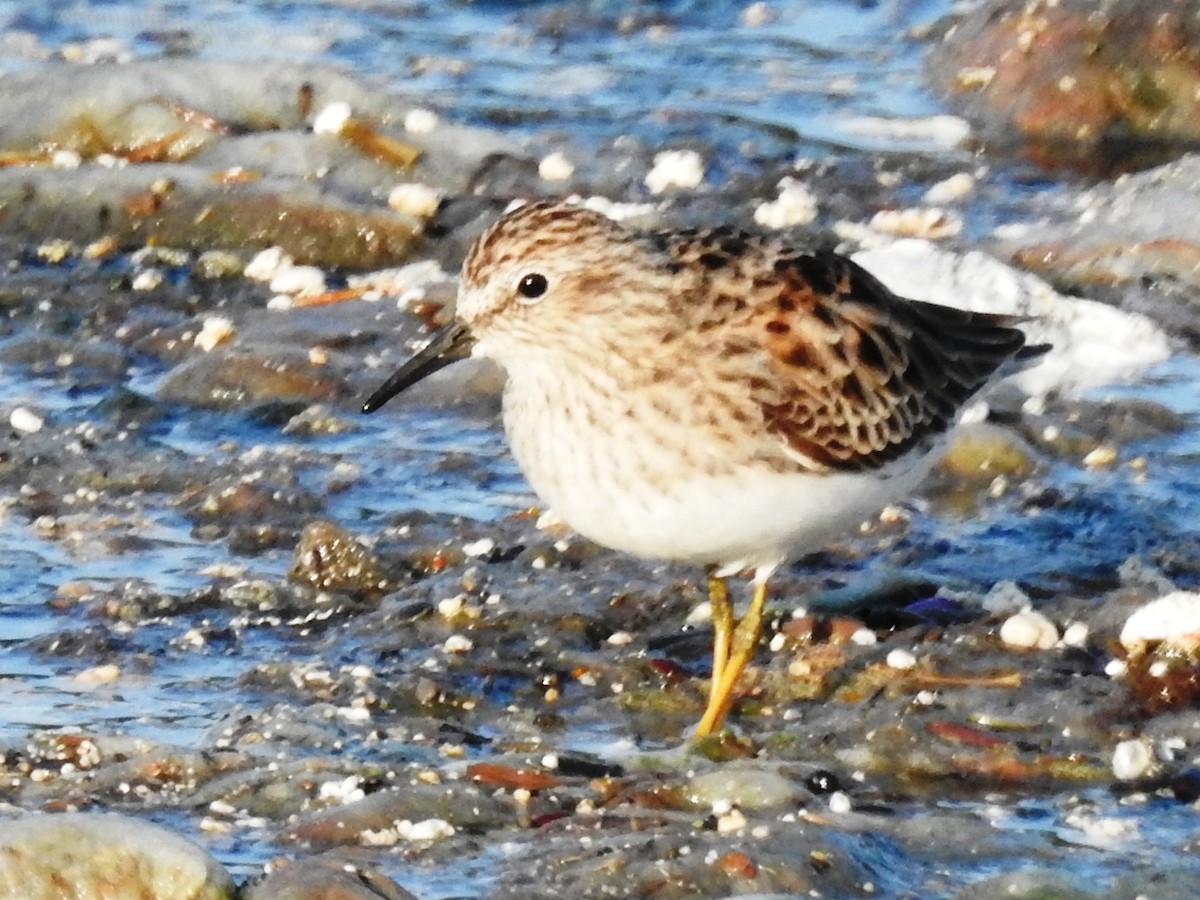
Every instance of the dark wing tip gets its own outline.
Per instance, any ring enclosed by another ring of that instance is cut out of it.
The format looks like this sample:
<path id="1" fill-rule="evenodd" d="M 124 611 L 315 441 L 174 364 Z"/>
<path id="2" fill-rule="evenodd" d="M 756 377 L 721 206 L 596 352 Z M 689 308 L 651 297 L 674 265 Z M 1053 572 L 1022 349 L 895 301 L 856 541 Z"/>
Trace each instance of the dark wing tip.
<path id="1" fill-rule="evenodd" d="M 827 468 L 848 471 L 878 468 L 922 446 L 952 426 L 960 409 L 988 384 L 1045 354 L 1050 345 L 1028 345 L 1018 317 L 979 313 L 902 298 L 852 260 L 832 253 L 820 252 L 786 258 L 784 275 L 814 291 L 815 306 L 794 314 L 815 316 L 826 326 L 842 333 L 846 339 L 804 356 L 804 364 L 785 369 L 797 390 L 776 395 L 776 402 L 762 404 L 770 427 L 781 434 L 793 449 Z M 849 364 L 850 375 L 837 376 Z"/>

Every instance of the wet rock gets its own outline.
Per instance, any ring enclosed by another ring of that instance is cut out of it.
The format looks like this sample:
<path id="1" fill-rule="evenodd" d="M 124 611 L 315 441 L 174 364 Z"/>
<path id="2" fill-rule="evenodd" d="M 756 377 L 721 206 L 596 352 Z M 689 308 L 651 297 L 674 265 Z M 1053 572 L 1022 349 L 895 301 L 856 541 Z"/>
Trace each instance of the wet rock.
<path id="1" fill-rule="evenodd" d="M 1014 479 L 1023 479 L 1032 473 L 1035 463 L 1029 450 L 1011 430 L 981 425 L 973 427 L 957 429 L 952 435 L 950 444 L 939 464 L 941 469 L 959 479 L 990 484 L 998 475 Z"/>
<path id="2" fill-rule="evenodd" d="M 1183 866 L 1175 868 L 1166 863 L 1154 867 L 1153 872 L 1133 872 L 1122 874 L 1115 878 L 1109 890 L 1111 896 L 1116 897 L 1152 896 L 1157 900 L 1190 900 L 1200 892 L 1200 876 L 1189 867 Z"/>
<path id="3" fill-rule="evenodd" d="M 494 829 L 514 821 L 516 815 L 511 806 L 499 798 L 468 783 L 457 783 L 437 786 L 415 785 L 401 789 L 381 791 L 365 798 L 333 809 L 303 816 L 286 830 L 284 839 L 294 841 L 302 841 L 317 847 L 326 847 L 363 841 L 365 833 L 387 831 L 400 822 L 416 823 L 434 820 L 444 821 L 455 829 L 465 829 L 474 833 Z"/>
<path id="4" fill-rule="evenodd" d="M 1182 803 L 1193 804 L 1200 800 L 1200 770 L 1190 767 L 1173 775 L 1169 781 L 1169 789 L 1176 800 Z"/>
<path id="5" fill-rule="evenodd" d="M 1127 619 L 1120 635 L 1120 641 L 1129 654 L 1126 660 L 1126 679 L 1132 692 L 1146 710 L 1151 713 L 1191 706 L 1200 701 L 1200 595 L 1183 591 L 1175 591 L 1136 609 Z"/>
<path id="6" fill-rule="evenodd" d="M 314 858 L 304 858 L 275 865 L 273 871 L 243 888 L 240 896 L 245 900 L 415 900 L 414 896 L 371 866 L 362 864 L 344 855 L 326 855 Z"/>
<path id="7" fill-rule="evenodd" d="M 493 154 L 514 150 L 504 139 L 443 122 L 419 133 L 404 130 L 406 109 L 392 98 L 327 67 L 276 62 L 237 63 L 225 61 L 171 59 L 95 67 L 83 79 L 74 65 L 49 66 L 22 70 L 0 100 L 0 145 L 9 166 L 0 170 L 0 202 L 5 230 L 56 238 L 67 232 L 80 242 L 107 240 L 119 244 L 135 239 L 195 249 L 282 246 L 299 261 L 364 268 L 396 263 L 409 255 L 422 231 L 420 221 L 363 201 L 380 185 L 404 176 L 446 192 L 463 192 Z M 325 134 L 308 130 L 316 115 L 335 104 L 345 104 L 351 113 L 342 127 Z M 75 154 L 82 165 L 50 168 L 47 147 Z"/>
<path id="8" fill-rule="evenodd" d="M 1185 653 L 1167 648 L 1160 648 L 1152 652 L 1131 657 L 1127 662 L 1125 678 L 1130 690 L 1146 713 L 1152 715 L 1173 710 L 1185 709 L 1200 704 L 1200 662 L 1195 653 Z"/>
<path id="9" fill-rule="evenodd" d="M 269 478 L 261 472 L 242 477 L 228 475 L 222 476 L 207 484 L 189 487 L 178 499 L 189 517 L 206 536 L 213 538 L 226 534 L 236 525 L 254 526 L 265 520 L 277 523 L 273 526 L 280 529 L 289 519 L 299 528 L 298 519 L 306 518 L 320 508 L 320 501 L 317 496 L 299 487 L 286 471 L 278 471 L 275 478 Z"/>
<path id="10" fill-rule="evenodd" d="M 559 786 L 562 782 L 559 778 L 547 772 L 493 762 L 475 763 L 467 769 L 467 776 L 479 784 L 513 790 L 537 791 Z"/>
<path id="11" fill-rule="evenodd" d="M 239 409 L 268 403 L 328 401 L 349 392 L 347 386 L 324 368 L 313 365 L 308 355 L 291 349 L 243 348 L 229 350 L 219 349 L 193 357 L 175 368 L 165 376 L 159 391 L 160 398 L 167 401 L 218 409 Z"/>
<path id="12" fill-rule="evenodd" d="M 1099 6 L 1086 0 L 1022 2 L 992 0 L 952 20 L 928 61 L 928 71 L 935 88 L 975 125 L 985 143 L 1005 149 L 1018 149 L 1049 166 L 1072 165 L 1096 172 L 1129 167 L 1200 142 L 1200 31 L 1192 4 L 1175 0 L 1118 0 Z"/>
<path id="13" fill-rule="evenodd" d="M 305 436 L 334 435 L 356 431 L 360 428 L 356 422 L 335 412 L 323 404 L 316 404 L 306 407 L 300 412 L 287 418 L 282 430 L 284 434 Z"/>
<path id="14" fill-rule="evenodd" d="M 287 576 L 293 581 L 309 585 L 319 590 L 335 591 L 378 598 L 387 591 L 392 581 L 376 556 L 347 532 L 328 522 L 318 521 L 306 526 L 297 545 L 293 565 Z"/>
<path id="15" fill-rule="evenodd" d="M 1014 873 L 1008 873 L 982 880 L 955 894 L 955 900 L 1040 900 L 1052 897 L 1056 900 L 1087 900 L 1095 896 L 1091 892 L 1065 879 L 1056 872 L 1039 869 L 1029 869 Z"/>
<path id="16" fill-rule="evenodd" d="M 192 271 L 197 278 L 210 280 L 232 278 L 242 274 L 246 263 L 241 256 L 235 252 L 226 250 L 210 250 L 202 252 L 197 256 Z"/>
<path id="17" fill-rule="evenodd" d="M 66 180 L 60 171 L 0 169 L 0 204 L 6 229 L 35 234 L 55 234 L 70 229 L 88 239 L 116 233 L 124 243 L 154 241 L 195 250 L 225 247 L 282 245 L 299 260 L 328 265 L 375 267 L 404 261 L 411 253 L 421 231 L 417 222 L 394 213 L 363 209 L 323 197 L 308 185 L 289 186 L 259 181 L 227 187 L 215 185 L 207 172 L 177 164 L 164 164 L 150 176 L 136 168 L 114 170 L 92 167 L 77 170 Z M 151 184 L 169 178 L 171 190 L 155 195 Z"/>
<path id="18" fill-rule="evenodd" d="M 774 771 L 748 765 L 728 764 L 715 771 L 697 775 L 690 779 L 685 789 L 689 800 L 702 807 L 709 807 L 719 801 L 744 810 L 767 809 L 789 805 L 805 795 L 796 782 Z"/>
<path id="19" fill-rule="evenodd" d="M 32 334 L 5 343 L 0 350 L 0 361 L 25 368 L 32 376 L 52 376 L 67 372 L 87 383 L 112 383 L 124 376 L 128 363 L 125 352 L 109 343 L 85 343 L 56 336 Z"/>
<path id="20" fill-rule="evenodd" d="M 43 633 L 30 640 L 27 645 L 30 650 L 55 657 L 72 658 L 106 661 L 120 658 L 131 649 L 128 640 L 123 636 L 116 636 L 109 628 L 94 625 L 67 631 Z"/>
<path id="21" fill-rule="evenodd" d="M 52 900 L 67 897 L 154 897 L 163 900 L 220 900 L 234 897 L 233 881 L 214 859 L 196 845 L 159 826 L 116 814 L 71 813 L 55 815 L 28 815 L 0 822 L 0 896 Z M 64 893 L 64 885 L 70 885 L 70 892 Z"/>
<path id="22" fill-rule="evenodd" d="M 1200 302 L 1196 301 L 1200 278 L 1200 246 L 1186 216 L 1200 199 L 1200 155 L 1190 154 L 1173 163 L 1108 182 L 1045 203 L 1042 221 L 999 240 L 1000 252 L 1009 253 L 1018 264 L 1042 275 L 1062 290 L 1097 297 L 1122 308 L 1144 314 L 1172 333 L 1200 343 Z"/>

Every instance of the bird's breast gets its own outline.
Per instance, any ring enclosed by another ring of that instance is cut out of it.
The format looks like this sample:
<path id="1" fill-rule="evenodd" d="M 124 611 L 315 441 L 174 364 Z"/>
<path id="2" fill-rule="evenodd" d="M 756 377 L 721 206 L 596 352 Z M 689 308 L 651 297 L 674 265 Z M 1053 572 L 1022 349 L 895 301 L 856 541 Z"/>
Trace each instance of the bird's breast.
<path id="1" fill-rule="evenodd" d="M 683 407 L 702 398 L 688 398 L 675 386 L 676 415 L 654 401 L 655 392 L 610 390 L 603 384 L 574 380 L 559 372 L 558 378 L 529 378 L 511 374 L 504 396 L 504 422 L 514 457 L 539 498 L 579 533 L 603 545 L 645 557 L 752 566 L 775 563 L 817 548 L 912 487 L 922 473 L 826 474 L 781 470 L 744 455 L 756 439 L 749 435 L 740 445 L 706 430 L 696 418 L 684 414 Z"/>

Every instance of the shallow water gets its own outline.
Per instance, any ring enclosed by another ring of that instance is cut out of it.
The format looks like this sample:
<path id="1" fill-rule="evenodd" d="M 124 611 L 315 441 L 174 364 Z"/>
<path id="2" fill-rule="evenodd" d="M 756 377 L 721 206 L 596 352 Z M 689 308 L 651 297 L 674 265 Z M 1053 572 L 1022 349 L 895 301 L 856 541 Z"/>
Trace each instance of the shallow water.
<path id="1" fill-rule="evenodd" d="M 309 2 L 214 3 L 181 0 L 170 3 L 0 4 L 0 66 L 17 70 L 73 42 L 112 56 L 178 54 L 225 58 L 275 56 L 333 61 L 456 119 L 529 136 L 562 133 L 574 146 L 597 147 L 628 133 L 650 146 L 682 144 L 706 147 L 715 163 L 713 183 L 790 157 L 899 151 L 958 159 L 936 130 L 918 129 L 906 140 L 864 122 L 929 116 L 941 110 L 920 85 L 920 46 L 904 33 L 948 11 L 950 2 L 795 2 L 770 4 L 776 19 L 758 28 L 738 24 L 742 3 L 575 3 L 569 16 L 553 4 Z M 173 629 L 139 631 L 138 649 L 154 661 L 113 687 L 83 685 L 74 677 L 83 666 L 68 657 L 30 654 L 24 641 L 79 625 L 46 605 L 62 584 L 78 579 L 98 584 L 136 578 L 161 591 L 180 592 L 205 583 L 204 567 L 229 560 L 226 543 L 196 538 L 190 523 L 162 499 L 146 501 L 142 511 L 152 522 L 137 550 L 115 553 L 96 546 L 70 548 L 39 538 L 34 528 L 0 508 L 0 680 L 7 692 L 0 710 L 0 746 L 19 745 L 33 730 L 66 727 L 129 734 L 187 746 L 196 742 L 234 705 L 253 710 L 263 698 L 237 682 L 251 658 L 296 653 L 283 639 L 257 638 L 236 656 L 172 650 Z M 979 591 L 1004 578 L 1051 591 L 1106 581 L 1124 560 L 1169 549 L 1200 522 L 1200 431 L 1192 427 L 1124 448 L 1148 460 L 1144 480 L 1121 468 L 1091 471 L 1063 463 L 1038 476 L 1071 499 L 1031 520 L 1014 496 L 977 517 L 917 513 L 906 567 Z M 363 477 L 330 500 L 325 514 L 352 530 L 371 533 L 402 512 L 421 509 L 491 522 L 531 502 L 494 423 L 462 412 L 403 408 L 370 420 L 349 435 L 295 441 L 237 415 L 174 409 L 141 440 L 186 454 L 227 459 L 260 452 L 266 462 L 297 452 L 317 463 L 297 467 L 301 486 L 320 492 L 337 460 L 355 463 Z M 1196 825 L 1192 809 L 1164 802 L 1124 808 L 1097 790 L 1101 814 L 1136 821 L 1139 837 L 1110 852 L 1060 850 L 1078 839 L 1052 798 L 1025 798 L 1008 804 L 997 829 L 1012 856 L 953 863 L 954 876 L 943 879 L 944 862 L 906 859 L 904 851 L 882 839 L 857 845 L 869 865 L 891 875 L 879 887 L 896 891 L 926 881 L 926 897 L 1011 866 L 1013 857 L 1045 849 L 1083 883 L 1118 875 L 1131 857 L 1149 867 L 1165 862 Z M 394 859 L 388 872 L 422 897 L 485 894 L 506 848 L 490 848 L 469 861 L 412 867 Z M 1154 401 L 1184 416 L 1193 427 L 1200 420 L 1200 364 L 1181 355 L 1132 384 L 1096 393 Z M 86 422 L 103 392 L 66 396 L 14 366 L 0 366 L 0 403 L 29 402 L 61 422 Z M 1002 167 L 967 211 L 969 234 L 1018 214 L 1022 197 L 1059 185 L 1009 175 Z M 263 838 L 205 838 L 209 847 L 237 874 L 250 875 L 279 849 Z M 291 563 L 291 550 L 269 549 L 252 560 L 255 577 L 281 576 Z M 850 564 L 831 581 L 881 574 L 895 562 L 879 557 Z M 586 726 L 564 736 L 564 744 L 592 750 L 598 735 Z M 952 806 L 957 815 L 987 817 L 987 807 L 977 802 Z M 161 820 L 190 833 L 195 823 L 187 816 L 163 812 Z M 130 386 L 150 390 L 158 372 L 133 377 Z"/>
<path id="2" fill-rule="evenodd" d="M 221 58 L 325 58 L 414 95 L 455 118 L 529 130 L 568 129 L 574 141 L 610 137 L 630 131 L 657 144 L 669 136 L 692 135 L 732 148 L 747 137 L 777 152 L 807 152 L 826 143 L 868 147 L 873 141 L 853 138 L 847 124 L 861 116 L 908 117 L 938 111 L 919 84 L 919 46 L 905 39 L 905 29 L 933 20 L 950 6 L 943 2 L 890 2 L 871 4 L 834 0 L 770 4 L 775 20 L 756 27 L 739 24 L 740 2 L 588 3 L 348 3 L 311 1 L 286 3 L 84 3 L 51 9 L 27 2 L 0 5 L 9 29 L 28 31 L 49 48 L 110 38 L 116 45 L 93 48 L 114 56 L 189 53 Z"/>

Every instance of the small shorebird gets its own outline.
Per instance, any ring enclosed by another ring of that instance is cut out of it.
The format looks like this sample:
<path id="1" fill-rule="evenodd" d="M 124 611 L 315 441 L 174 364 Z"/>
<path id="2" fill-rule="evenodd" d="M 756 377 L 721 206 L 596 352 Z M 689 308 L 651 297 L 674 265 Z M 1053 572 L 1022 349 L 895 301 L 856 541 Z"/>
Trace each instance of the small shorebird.
<path id="1" fill-rule="evenodd" d="M 963 404 L 1010 364 L 1038 355 L 1009 317 L 968 312 L 899 298 L 851 260 L 833 253 L 801 251 L 773 237 L 752 235 L 727 227 L 702 230 L 639 232 L 583 207 L 557 202 L 535 202 L 505 214 L 476 240 L 463 265 L 456 321 L 438 333 L 364 403 L 365 413 L 447 364 L 469 355 L 493 359 L 507 371 L 502 416 L 513 454 L 535 492 L 576 531 L 600 544 L 646 557 L 690 561 L 706 565 L 715 636 L 710 694 L 697 736 L 719 729 L 734 698 L 736 683 L 760 639 L 769 576 L 778 566 L 829 541 L 916 487 L 932 466 Z M 736 623 L 724 578 L 747 568 L 754 571 L 752 600 Z"/>

